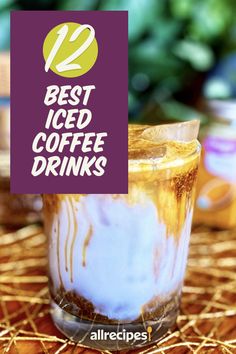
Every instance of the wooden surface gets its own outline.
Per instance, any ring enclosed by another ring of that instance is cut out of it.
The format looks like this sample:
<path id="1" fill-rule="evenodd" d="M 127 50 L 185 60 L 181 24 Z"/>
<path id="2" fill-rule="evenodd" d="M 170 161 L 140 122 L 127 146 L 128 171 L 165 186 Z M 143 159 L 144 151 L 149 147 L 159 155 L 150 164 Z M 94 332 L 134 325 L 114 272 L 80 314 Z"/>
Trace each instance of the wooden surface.
<path id="1" fill-rule="evenodd" d="M 176 325 L 158 344 L 138 351 L 140 352 L 156 353 L 236 353 L 236 231 L 226 232 L 210 232 L 206 230 L 196 230 L 192 235 L 190 253 L 181 307 L 181 312 Z M 41 227 L 36 225 L 27 227 L 14 232 L 8 232 L 0 227 L 0 353 L 20 354 L 51 353 L 96 353 L 89 349 L 82 348 L 69 341 L 59 333 L 53 324 L 50 317 L 46 270 L 46 240 Z"/>

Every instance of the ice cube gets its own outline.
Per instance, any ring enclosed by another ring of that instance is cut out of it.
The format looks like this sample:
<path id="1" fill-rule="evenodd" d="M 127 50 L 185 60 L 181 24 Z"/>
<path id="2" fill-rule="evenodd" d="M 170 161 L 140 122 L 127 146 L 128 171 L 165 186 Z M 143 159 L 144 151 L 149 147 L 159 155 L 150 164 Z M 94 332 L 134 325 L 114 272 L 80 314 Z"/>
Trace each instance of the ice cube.
<path id="1" fill-rule="evenodd" d="M 144 139 L 157 142 L 164 141 L 173 141 L 190 142 L 197 139 L 200 124 L 199 120 L 192 120 L 187 122 L 159 125 L 147 128 L 142 132 L 141 137 Z"/>
<path id="2" fill-rule="evenodd" d="M 144 146 L 143 148 L 137 149 L 129 150 L 129 159 L 133 160 L 152 159 L 160 159 L 164 157 L 167 149 L 166 146 L 156 146 L 150 145 L 152 146 Z"/>

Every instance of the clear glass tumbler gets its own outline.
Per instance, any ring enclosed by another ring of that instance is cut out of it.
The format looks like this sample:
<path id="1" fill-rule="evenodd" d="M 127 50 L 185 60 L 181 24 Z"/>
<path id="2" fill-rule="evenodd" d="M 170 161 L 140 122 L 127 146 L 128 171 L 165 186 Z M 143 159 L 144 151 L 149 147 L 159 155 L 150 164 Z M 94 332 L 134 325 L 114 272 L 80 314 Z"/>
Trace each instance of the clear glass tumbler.
<path id="1" fill-rule="evenodd" d="M 151 127 L 136 125 L 129 126 L 129 193 L 125 195 L 92 194 L 88 195 L 65 194 L 43 195 L 45 228 L 49 242 L 49 281 L 52 303 L 52 316 L 55 324 L 66 336 L 86 346 L 106 350 L 118 350 L 142 346 L 157 341 L 175 322 L 178 312 L 180 295 L 185 272 L 188 250 L 194 200 L 194 195 L 200 150 L 200 146 L 196 139 L 198 132 L 198 121 L 186 123 Z"/>

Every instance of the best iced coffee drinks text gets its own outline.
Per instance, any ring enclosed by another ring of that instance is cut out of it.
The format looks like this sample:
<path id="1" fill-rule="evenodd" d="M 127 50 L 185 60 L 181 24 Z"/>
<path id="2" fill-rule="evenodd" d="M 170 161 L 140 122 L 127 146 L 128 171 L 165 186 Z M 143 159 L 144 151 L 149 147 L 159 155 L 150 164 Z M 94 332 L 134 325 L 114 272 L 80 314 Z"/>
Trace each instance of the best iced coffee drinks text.
<path id="1" fill-rule="evenodd" d="M 78 106 L 87 106 L 92 92 L 96 89 L 95 85 L 79 86 L 63 85 L 65 86 L 49 85 L 47 89 L 44 100 L 44 104 L 48 107 L 51 107 L 48 113 L 45 125 L 45 132 L 41 131 L 34 138 L 32 145 L 32 151 L 36 154 L 32 168 L 31 174 L 36 177 L 42 174 L 46 176 L 52 175 L 57 176 L 71 175 L 78 176 L 90 175 L 101 176 L 105 173 L 105 168 L 107 164 L 107 158 L 102 154 L 104 150 L 104 139 L 108 136 L 107 132 L 81 132 L 84 128 L 88 127 L 92 120 L 92 111 L 88 108 L 68 108 L 68 105 L 73 107 Z M 49 157 L 43 156 L 44 152 L 49 153 Z M 94 153 L 94 155 L 85 156 L 86 153 Z M 68 154 L 74 154 L 75 152 L 77 156 L 68 156 Z M 63 108 L 57 108 L 65 105 L 67 109 Z M 61 155 L 65 152 L 66 156 Z"/>

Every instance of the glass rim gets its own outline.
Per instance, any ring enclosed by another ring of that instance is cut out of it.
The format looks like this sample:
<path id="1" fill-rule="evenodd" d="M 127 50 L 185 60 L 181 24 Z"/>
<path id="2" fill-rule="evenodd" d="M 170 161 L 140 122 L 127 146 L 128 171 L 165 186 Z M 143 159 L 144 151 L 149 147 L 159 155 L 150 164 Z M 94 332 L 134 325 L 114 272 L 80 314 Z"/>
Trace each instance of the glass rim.
<path id="1" fill-rule="evenodd" d="M 130 159 L 128 159 L 128 166 L 129 172 L 140 172 L 141 168 L 139 168 L 143 165 L 145 165 L 145 169 L 142 171 L 153 171 L 162 170 L 166 168 L 171 167 L 183 165 L 186 160 L 190 159 L 195 157 L 195 155 L 200 155 L 201 149 L 201 145 L 198 139 L 196 139 L 191 142 L 196 142 L 196 148 L 194 149 L 188 154 L 183 157 L 174 156 L 170 159 L 166 161 L 162 161 L 162 157 L 152 158 Z M 178 162 L 174 165 L 173 163 L 174 161 Z"/>

